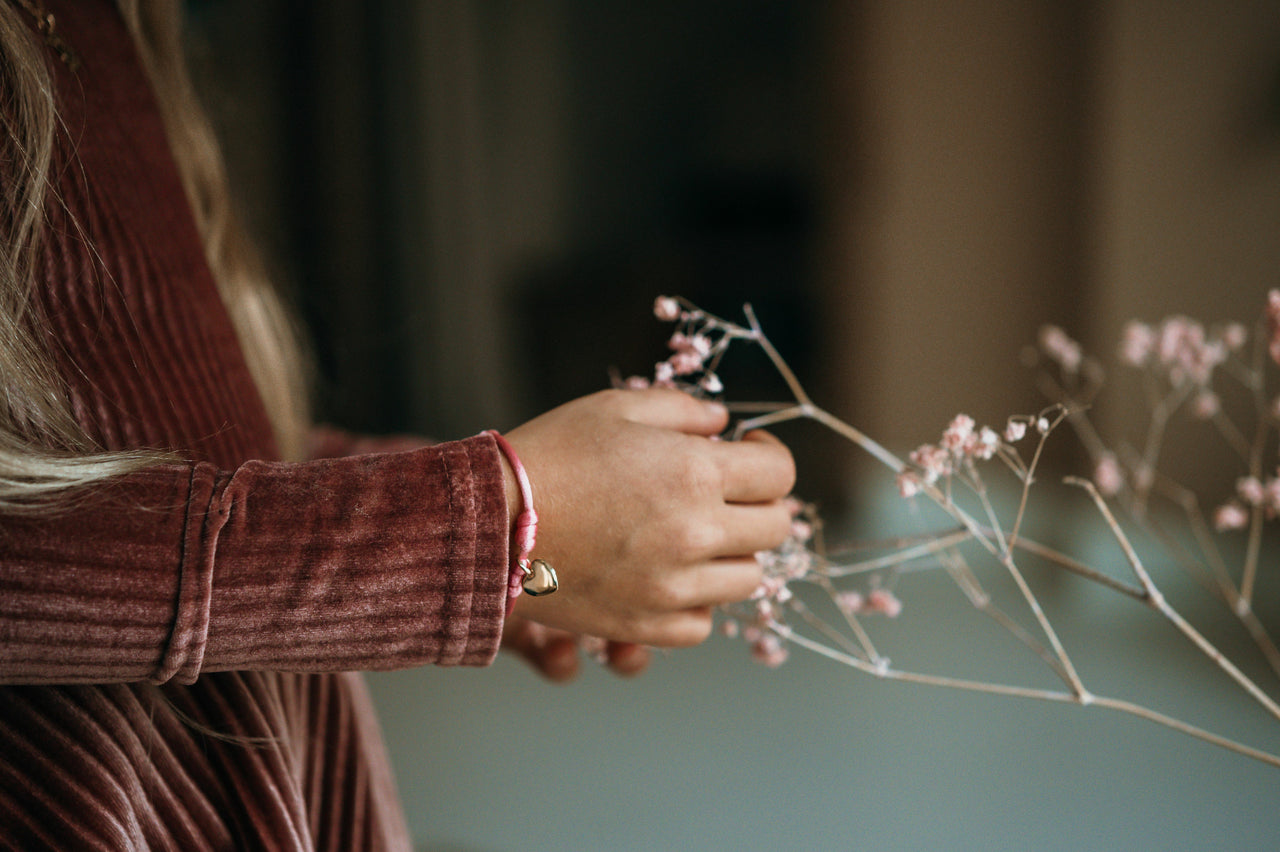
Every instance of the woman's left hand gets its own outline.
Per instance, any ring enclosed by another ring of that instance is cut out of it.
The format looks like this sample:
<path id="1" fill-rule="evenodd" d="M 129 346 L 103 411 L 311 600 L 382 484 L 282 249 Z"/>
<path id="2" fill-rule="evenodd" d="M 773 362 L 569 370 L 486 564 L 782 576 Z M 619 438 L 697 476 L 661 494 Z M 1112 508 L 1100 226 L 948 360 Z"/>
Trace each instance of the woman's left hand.
<path id="1" fill-rule="evenodd" d="M 503 630 L 502 649 L 519 655 L 536 671 L 551 682 L 565 683 L 574 679 L 580 671 L 581 646 L 580 637 L 566 631 L 548 627 L 513 614 L 506 619 Z M 608 641 L 605 646 L 606 664 L 615 674 L 628 677 L 637 675 L 647 668 L 651 655 L 650 648 L 632 643 Z"/>

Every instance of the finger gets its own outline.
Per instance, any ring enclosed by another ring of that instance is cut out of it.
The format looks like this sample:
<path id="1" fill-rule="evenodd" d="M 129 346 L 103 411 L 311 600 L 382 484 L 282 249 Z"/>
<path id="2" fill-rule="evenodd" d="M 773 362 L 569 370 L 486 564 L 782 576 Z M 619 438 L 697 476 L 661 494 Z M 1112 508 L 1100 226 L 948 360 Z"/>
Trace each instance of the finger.
<path id="1" fill-rule="evenodd" d="M 666 580 L 672 599 L 678 604 L 677 612 L 693 608 L 718 606 L 749 599 L 761 585 L 764 570 L 753 557 L 738 557 L 710 561 L 697 566 L 683 569 Z"/>
<path id="2" fill-rule="evenodd" d="M 552 638 L 531 661 L 536 669 L 545 677 L 552 682 L 562 683 L 570 681 L 577 676 L 580 666 L 577 642 L 571 636 L 560 635 Z"/>
<path id="3" fill-rule="evenodd" d="M 724 431 L 728 424 L 729 417 L 727 409 L 721 403 L 697 399 L 680 391 L 664 388 L 652 388 L 647 390 L 618 392 L 624 417 L 634 422 L 691 434 L 707 436 L 716 435 Z"/>
<path id="4" fill-rule="evenodd" d="M 790 494 L 796 479 L 795 465 L 789 449 L 773 436 L 758 431 L 750 433 L 740 442 L 715 442 L 713 451 L 722 475 L 725 500 L 729 502 L 754 503 L 778 500 Z"/>
<path id="5" fill-rule="evenodd" d="M 765 550 L 771 550 L 782 544 L 790 534 L 792 526 L 791 510 L 785 502 L 780 500 L 769 504 L 737 504 L 722 506 L 713 516 L 714 523 L 719 525 L 719 534 L 714 541 L 715 551 L 705 554 L 708 558 L 746 556 Z"/>
<path id="6" fill-rule="evenodd" d="M 710 607 L 695 607 L 658 617 L 652 617 L 637 625 L 632 634 L 625 638 L 630 642 L 658 647 L 687 647 L 701 643 L 710 635 L 712 628 L 712 611 Z"/>
<path id="7" fill-rule="evenodd" d="M 608 666 L 614 673 L 624 677 L 633 677 L 643 672 L 649 665 L 651 658 L 651 653 L 648 647 L 630 642 L 609 642 L 606 649 Z"/>
<path id="8" fill-rule="evenodd" d="M 571 635 L 563 631 L 549 629 L 540 624 L 513 615 L 504 626 L 503 647 L 515 653 L 523 659 L 536 671 L 553 682 L 565 682 L 574 678 L 578 672 L 579 664 L 576 640 Z"/>

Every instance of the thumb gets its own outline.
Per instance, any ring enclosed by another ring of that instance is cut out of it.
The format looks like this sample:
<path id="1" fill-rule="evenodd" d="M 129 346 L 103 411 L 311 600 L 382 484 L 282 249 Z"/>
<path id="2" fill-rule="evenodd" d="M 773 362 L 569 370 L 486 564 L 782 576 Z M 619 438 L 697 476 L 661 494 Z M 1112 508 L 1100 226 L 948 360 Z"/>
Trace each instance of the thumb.
<path id="1" fill-rule="evenodd" d="M 719 402 L 698 399 L 684 392 L 667 388 L 652 388 L 641 390 L 621 391 L 625 398 L 623 415 L 626 419 L 643 424 L 696 435 L 709 436 L 721 433 L 728 426 L 729 416 L 727 408 Z"/>

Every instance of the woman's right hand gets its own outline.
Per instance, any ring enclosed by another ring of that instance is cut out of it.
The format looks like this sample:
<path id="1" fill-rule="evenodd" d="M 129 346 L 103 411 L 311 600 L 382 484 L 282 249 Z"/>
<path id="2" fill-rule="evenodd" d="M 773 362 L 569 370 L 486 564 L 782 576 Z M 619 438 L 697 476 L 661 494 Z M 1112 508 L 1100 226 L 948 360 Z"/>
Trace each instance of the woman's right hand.
<path id="1" fill-rule="evenodd" d="M 789 451 L 773 437 L 757 431 L 739 442 L 713 440 L 729 423 L 726 408 L 670 389 L 605 391 L 567 403 L 505 435 L 528 471 L 540 524 L 533 556 L 551 562 L 559 576 L 559 590 L 550 596 L 517 598 L 517 614 L 550 627 L 612 640 L 660 646 L 696 645 L 710 634 L 712 607 L 749 597 L 760 584 L 761 571 L 753 553 L 778 546 L 790 532 L 791 516 L 784 501 L 794 484 L 795 470 Z M 508 504 L 513 518 L 521 507 L 514 475 L 507 471 Z"/>

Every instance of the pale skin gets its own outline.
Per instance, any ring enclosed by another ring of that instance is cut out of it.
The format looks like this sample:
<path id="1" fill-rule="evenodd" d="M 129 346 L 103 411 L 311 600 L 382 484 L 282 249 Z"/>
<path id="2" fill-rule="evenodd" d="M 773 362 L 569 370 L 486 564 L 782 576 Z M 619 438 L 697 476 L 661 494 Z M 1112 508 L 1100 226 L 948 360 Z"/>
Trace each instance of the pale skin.
<path id="1" fill-rule="evenodd" d="M 543 597 L 520 596 L 504 630 L 504 642 L 551 680 L 569 680 L 577 672 L 576 634 L 607 638 L 609 666 L 622 675 L 639 673 L 648 663 L 647 646 L 680 647 L 697 644 L 710 636 L 714 606 L 749 598 L 759 585 L 762 573 L 753 553 L 778 546 L 790 531 L 791 515 L 784 501 L 794 485 L 795 471 L 791 455 L 780 442 L 763 432 L 751 432 L 740 442 L 711 440 L 729 425 L 726 408 L 670 389 L 604 391 L 568 403 L 511 431 L 506 436 L 529 473 L 539 522 L 534 556 L 551 562 L 559 577 L 560 591 Z M 508 510 L 512 529 L 522 501 L 513 471 L 505 469 Z M 548 628 L 543 639 L 527 625 L 531 621 Z"/>

